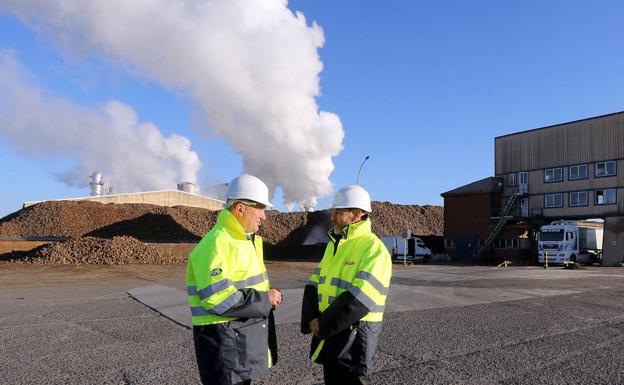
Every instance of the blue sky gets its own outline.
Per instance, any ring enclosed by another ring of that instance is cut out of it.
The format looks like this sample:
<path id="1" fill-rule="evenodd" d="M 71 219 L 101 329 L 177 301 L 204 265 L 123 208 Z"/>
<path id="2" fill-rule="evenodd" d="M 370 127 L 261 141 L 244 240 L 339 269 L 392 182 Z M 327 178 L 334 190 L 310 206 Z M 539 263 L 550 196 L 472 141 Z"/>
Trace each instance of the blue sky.
<path id="1" fill-rule="evenodd" d="M 321 96 L 316 99 L 320 109 L 339 115 L 345 134 L 342 153 L 333 158 L 335 169 L 329 178 L 336 188 L 354 183 L 360 163 L 367 154 L 371 156 L 361 172 L 360 183 L 369 190 L 373 199 L 404 204 L 442 204 L 440 193 L 493 174 L 493 148 L 495 136 L 624 110 L 624 36 L 621 25 L 624 3 L 617 1 L 521 1 L 513 2 L 487 1 L 416 1 L 313 1 L 289 1 L 289 9 L 303 12 L 309 24 L 314 20 L 324 31 L 325 44 L 318 52 L 324 68 L 320 74 Z M 43 90 L 85 106 L 98 106 L 113 98 L 133 107 L 141 121 L 154 122 L 165 136 L 175 133 L 189 137 L 203 164 L 198 181 L 225 182 L 242 171 L 241 158 L 221 136 L 202 135 L 192 128 L 194 108 L 189 98 L 100 55 L 71 56 L 58 49 L 55 42 L 6 13 L 0 15 L 0 49 L 13 51 L 21 64 Z M 89 193 L 86 177 L 84 187 L 70 187 L 58 181 L 54 174 L 65 170 L 72 162 L 62 155 L 38 157 L 22 154 L 0 135 L 0 217 L 19 209 L 24 201 L 83 196 Z M 278 209 L 284 210 L 279 191 L 274 200 Z M 330 196 L 320 199 L 318 208 L 327 207 Z"/>

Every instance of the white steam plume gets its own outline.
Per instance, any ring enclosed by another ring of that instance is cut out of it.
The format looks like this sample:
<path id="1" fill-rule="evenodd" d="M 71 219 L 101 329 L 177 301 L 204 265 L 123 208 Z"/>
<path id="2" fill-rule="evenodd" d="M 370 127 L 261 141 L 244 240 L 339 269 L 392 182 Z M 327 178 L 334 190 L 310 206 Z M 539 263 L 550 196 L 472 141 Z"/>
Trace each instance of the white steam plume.
<path id="1" fill-rule="evenodd" d="M 87 186 L 89 176 L 96 168 L 101 170 L 116 192 L 128 192 L 175 188 L 176 183 L 182 181 L 196 182 L 196 176 L 201 164 L 196 153 L 190 149 L 191 143 L 187 138 L 173 134 L 165 138 L 154 124 L 138 122 L 136 112 L 129 106 L 117 101 L 109 101 L 99 109 L 91 109 L 60 98 L 50 97 L 31 83 L 29 76 L 22 68 L 11 51 L 0 53 L 0 135 L 20 153 L 36 157 L 60 156 L 76 162 L 75 169 L 57 174 L 57 178 L 71 186 Z"/>
<path id="2" fill-rule="evenodd" d="M 242 156 L 245 170 L 262 178 L 272 187 L 282 186 L 286 203 L 295 202 L 308 207 L 316 204 L 316 198 L 331 193 L 332 186 L 328 178 L 334 167 L 331 158 L 341 152 L 344 133 L 338 115 L 318 110 L 315 98 L 320 95 L 319 76 L 322 66 L 317 50 L 325 43 L 322 29 L 314 23 L 308 26 L 303 14 L 289 11 L 286 0 L 207 0 L 203 1 L 163 0 L 142 1 L 112 0 L 93 1 L 71 0 L 5 0 L 0 8 L 12 13 L 46 37 L 50 37 L 67 52 L 101 55 L 125 65 L 130 69 L 189 96 L 200 106 L 211 129 L 223 135 Z"/>

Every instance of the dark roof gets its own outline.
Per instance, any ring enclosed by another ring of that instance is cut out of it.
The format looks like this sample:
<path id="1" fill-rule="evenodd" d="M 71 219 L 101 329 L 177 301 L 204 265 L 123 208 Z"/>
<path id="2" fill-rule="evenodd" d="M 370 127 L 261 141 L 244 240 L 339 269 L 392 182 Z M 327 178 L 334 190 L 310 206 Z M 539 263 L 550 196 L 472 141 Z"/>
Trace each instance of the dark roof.
<path id="1" fill-rule="evenodd" d="M 624 110 L 623 111 L 617 112 L 598 116 L 587 118 L 572 121 L 563 123 L 560 123 L 543 127 L 532 129 L 517 132 L 503 135 L 495 137 L 495 140 L 498 139 L 510 136 L 527 133 L 529 132 L 541 130 L 569 124 L 592 120 L 602 118 L 608 117 L 621 114 L 624 114 Z"/>
<path id="2" fill-rule="evenodd" d="M 484 193 L 497 191 L 501 191 L 503 186 L 503 178 L 497 177 L 488 177 L 483 179 L 482 179 L 457 188 L 443 193 L 441 195 L 442 197 L 449 196 Z"/>

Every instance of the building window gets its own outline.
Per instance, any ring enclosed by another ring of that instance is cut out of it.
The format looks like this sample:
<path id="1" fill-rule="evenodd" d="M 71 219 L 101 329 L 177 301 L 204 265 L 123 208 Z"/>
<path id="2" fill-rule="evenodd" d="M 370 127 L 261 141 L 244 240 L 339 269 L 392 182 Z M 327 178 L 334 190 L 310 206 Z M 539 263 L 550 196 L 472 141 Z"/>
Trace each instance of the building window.
<path id="1" fill-rule="evenodd" d="M 507 186 L 510 187 L 516 186 L 516 179 L 517 175 L 514 173 L 510 174 L 508 174 L 507 179 Z"/>
<path id="2" fill-rule="evenodd" d="M 587 191 L 580 191 L 578 192 L 571 192 L 569 193 L 568 202 L 568 206 L 570 207 L 581 206 L 587 206 L 588 204 L 588 195 Z"/>
<path id="3" fill-rule="evenodd" d="M 563 194 L 561 193 L 554 193 L 552 194 L 545 194 L 544 197 L 544 207 L 548 208 L 552 208 L 563 207 Z"/>
<path id="4" fill-rule="evenodd" d="M 517 238 L 515 238 L 510 240 L 511 242 L 511 248 L 516 248 L 516 249 L 520 247 L 519 244 L 520 244 L 520 240 Z"/>
<path id="5" fill-rule="evenodd" d="M 494 246 L 496 249 L 500 249 L 507 248 L 507 240 L 505 239 L 496 239 L 494 242 Z"/>
<path id="6" fill-rule="evenodd" d="M 587 179 L 588 177 L 588 168 L 586 164 L 582 164 L 584 165 L 580 165 L 570 166 L 569 171 L 569 180 Z"/>
<path id="7" fill-rule="evenodd" d="M 617 195 L 616 197 L 617 190 L 615 189 L 605 189 L 603 190 L 596 190 L 595 193 L 595 204 L 598 205 L 614 204 L 617 203 Z"/>
<path id="8" fill-rule="evenodd" d="M 448 248 L 454 248 L 454 241 L 451 239 L 445 239 L 445 247 Z"/>
<path id="9" fill-rule="evenodd" d="M 562 181 L 563 179 L 563 172 L 561 167 L 557 168 L 553 168 L 544 170 L 544 182 L 546 183 Z"/>
<path id="10" fill-rule="evenodd" d="M 595 177 L 601 177 L 612 176 L 616 175 L 616 161 L 609 161 L 605 162 L 595 163 Z"/>

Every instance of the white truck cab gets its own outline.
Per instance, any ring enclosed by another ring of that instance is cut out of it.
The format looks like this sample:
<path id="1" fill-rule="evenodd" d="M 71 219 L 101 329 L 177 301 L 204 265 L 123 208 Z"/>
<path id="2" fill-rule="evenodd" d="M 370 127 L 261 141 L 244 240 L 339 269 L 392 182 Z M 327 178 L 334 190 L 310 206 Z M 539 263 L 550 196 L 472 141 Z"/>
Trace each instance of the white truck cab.
<path id="1" fill-rule="evenodd" d="M 582 262 L 588 264 L 601 261 L 602 250 L 603 226 L 600 222 L 575 221 L 566 221 L 560 220 L 541 227 L 538 237 L 538 262 L 543 264 L 546 254 L 548 259 L 548 263 L 559 264 L 566 262 Z"/>

